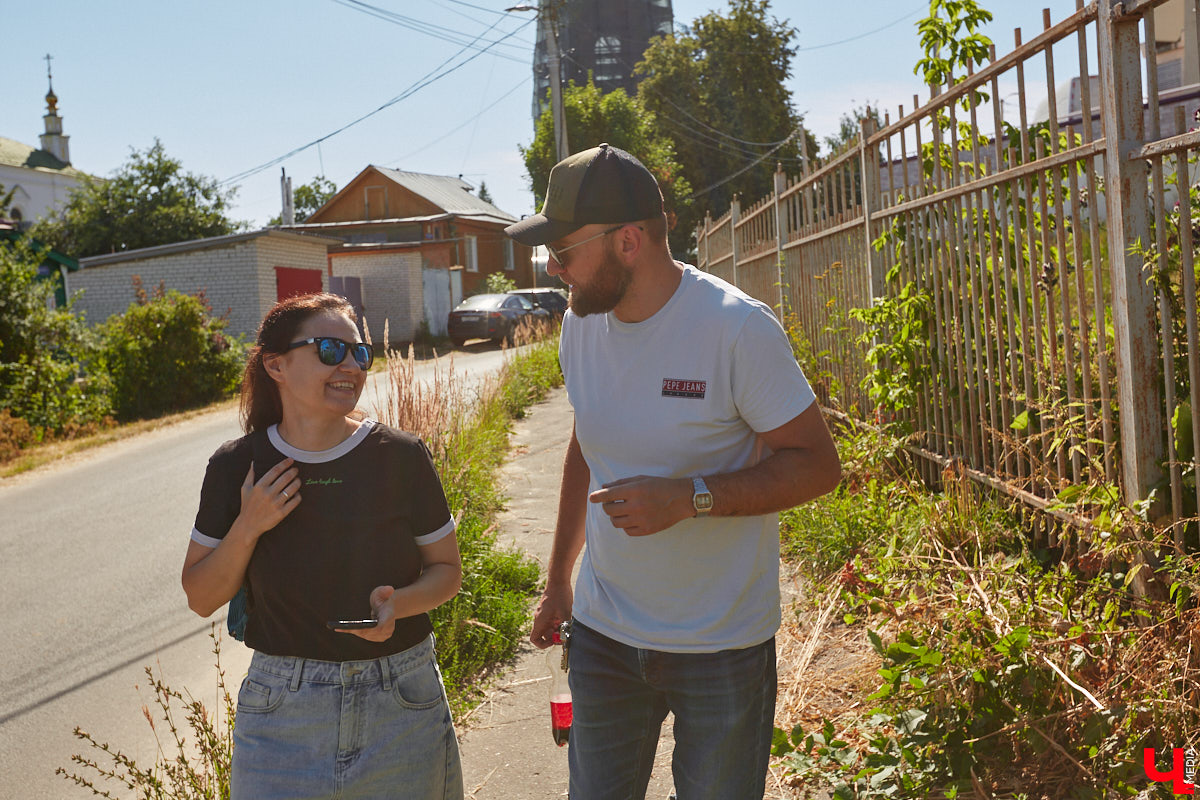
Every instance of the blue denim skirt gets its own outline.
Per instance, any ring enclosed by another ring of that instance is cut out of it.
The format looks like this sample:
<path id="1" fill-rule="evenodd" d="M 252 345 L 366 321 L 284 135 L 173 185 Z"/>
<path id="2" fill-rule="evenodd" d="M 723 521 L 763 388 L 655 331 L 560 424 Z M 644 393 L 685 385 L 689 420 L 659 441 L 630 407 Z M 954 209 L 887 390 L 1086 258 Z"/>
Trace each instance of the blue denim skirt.
<path id="1" fill-rule="evenodd" d="M 461 765 L 450 713 L 431 638 L 390 657 L 364 661 L 332 662 L 266 655 L 255 652 L 238 697 L 231 776 L 231 800 L 269 800 L 410 798 L 414 800 L 460 800 L 463 796 Z"/>

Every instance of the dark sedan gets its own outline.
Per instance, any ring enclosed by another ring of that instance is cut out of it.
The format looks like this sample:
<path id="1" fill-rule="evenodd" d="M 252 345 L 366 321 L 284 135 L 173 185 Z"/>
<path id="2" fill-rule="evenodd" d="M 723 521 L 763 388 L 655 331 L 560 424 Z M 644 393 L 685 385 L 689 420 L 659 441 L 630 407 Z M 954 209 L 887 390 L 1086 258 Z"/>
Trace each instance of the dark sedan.
<path id="1" fill-rule="evenodd" d="M 527 297 L 535 306 L 545 309 L 558 319 L 562 319 L 568 307 L 568 299 L 564 293 L 556 289 L 550 288 L 529 288 L 513 290 L 512 294 Z"/>
<path id="2" fill-rule="evenodd" d="M 525 296 L 507 294 L 480 294 L 465 299 L 449 314 L 448 325 L 449 337 L 455 346 L 461 346 L 466 340 L 478 338 L 499 341 L 509 339 L 520 322 L 525 319 L 533 321 L 549 318 L 550 313 L 544 309 L 536 307 Z"/>

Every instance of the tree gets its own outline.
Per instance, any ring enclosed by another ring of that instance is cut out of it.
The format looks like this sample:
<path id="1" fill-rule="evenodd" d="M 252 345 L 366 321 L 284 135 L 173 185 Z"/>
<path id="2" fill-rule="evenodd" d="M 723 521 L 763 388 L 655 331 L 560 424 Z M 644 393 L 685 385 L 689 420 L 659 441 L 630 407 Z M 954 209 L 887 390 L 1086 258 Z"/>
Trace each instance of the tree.
<path id="1" fill-rule="evenodd" d="M 331 199 L 337 192 L 337 185 L 322 175 L 314 177 L 310 183 L 301 185 L 293 190 L 293 199 L 295 215 L 294 220 L 297 224 L 303 223 L 314 213 Z M 268 222 L 268 226 L 277 226 L 282 224 L 282 215 L 277 215 Z"/>
<path id="2" fill-rule="evenodd" d="M 676 157 L 672 141 L 663 134 L 652 113 L 648 112 L 638 98 L 629 96 L 621 89 L 605 94 L 590 80 L 584 87 L 570 83 L 564 90 L 562 99 L 569 139 L 575 152 L 607 142 L 633 154 L 654 174 L 663 192 L 669 223 L 689 216 L 691 188 Z M 557 162 L 552 111 L 548 107 L 536 122 L 533 143 L 521 149 L 538 209 L 543 205 L 550 171 Z M 672 249 L 682 253 L 688 249 L 692 230 L 669 224 Z"/>
<path id="3" fill-rule="evenodd" d="M 485 181 L 481 181 L 481 182 L 478 194 L 479 199 L 490 204 L 494 202 L 489 190 L 488 189 Z"/>
<path id="4" fill-rule="evenodd" d="M 683 167 L 683 175 L 698 194 L 689 216 L 681 216 L 681 225 L 692 233 L 706 212 L 723 213 L 736 193 L 749 202 L 770 193 L 777 161 L 794 171 L 799 165 L 800 145 L 798 132 L 802 119 L 795 111 L 786 81 L 791 76 L 792 41 L 797 32 L 786 23 L 768 17 L 769 0 L 730 0 L 726 14 L 711 12 L 695 20 L 685 34 L 654 38 L 634 72 L 640 79 L 638 98 L 662 125 Z M 806 154 L 815 156 L 817 145 L 811 134 L 805 136 Z"/>
<path id="5" fill-rule="evenodd" d="M 834 153 L 849 143 L 858 143 L 861 129 L 861 120 L 868 117 L 872 119 L 877 130 L 883 127 L 883 118 L 876 103 L 875 105 L 866 104 L 854 108 L 851 112 L 842 114 L 839 121 L 839 130 L 837 134 L 825 138 L 824 142 L 830 153 Z"/>
<path id="6" fill-rule="evenodd" d="M 156 139 L 154 145 L 144 151 L 133 151 L 129 160 L 107 180 L 87 177 L 73 190 L 65 208 L 34 226 L 34 236 L 59 251 L 78 258 L 233 233 L 245 226 L 229 219 L 225 214 L 236 190 L 222 190 L 214 178 L 184 172 L 181 163 L 167 155 L 160 141 Z"/>

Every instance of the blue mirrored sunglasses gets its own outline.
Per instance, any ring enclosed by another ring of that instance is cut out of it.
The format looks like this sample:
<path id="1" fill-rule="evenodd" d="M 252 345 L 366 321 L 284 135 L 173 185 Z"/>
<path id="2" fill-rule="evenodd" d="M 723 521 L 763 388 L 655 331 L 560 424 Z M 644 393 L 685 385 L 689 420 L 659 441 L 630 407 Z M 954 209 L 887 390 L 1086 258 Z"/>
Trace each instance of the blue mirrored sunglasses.
<path id="1" fill-rule="evenodd" d="M 314 337 L 299 341 L 293 342 L 288 346 L 287 351 L 310 344 L 315 344 L 320 362 L 329 366 L 336 366 L 342 363 L 349 350 L 358 366 L 364 371 L 369 370 L 374 361 L 374 354 L 372 346 L 367 343 L 350 343 L 334 337 Z"/>

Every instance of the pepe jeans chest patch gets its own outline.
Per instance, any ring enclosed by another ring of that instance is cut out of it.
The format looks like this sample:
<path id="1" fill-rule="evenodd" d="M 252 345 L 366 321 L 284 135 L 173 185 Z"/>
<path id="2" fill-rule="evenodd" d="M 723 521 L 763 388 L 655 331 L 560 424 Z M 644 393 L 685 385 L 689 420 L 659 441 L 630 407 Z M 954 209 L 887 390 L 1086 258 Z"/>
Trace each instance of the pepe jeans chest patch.
<path id="1" fill-rule="evenodd" d="M 662 384 L 662 396 L 695 399 L 704 399 L 706 393 L 707 381 L 665 378 Z"/>

